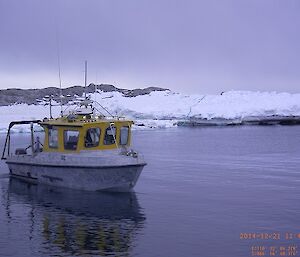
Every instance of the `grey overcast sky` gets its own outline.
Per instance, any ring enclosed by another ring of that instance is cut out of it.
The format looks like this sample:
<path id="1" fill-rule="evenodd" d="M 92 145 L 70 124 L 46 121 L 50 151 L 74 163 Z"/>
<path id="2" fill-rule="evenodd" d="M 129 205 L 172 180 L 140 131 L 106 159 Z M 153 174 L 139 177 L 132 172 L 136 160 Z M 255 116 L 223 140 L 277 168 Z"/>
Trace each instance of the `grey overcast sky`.
<path id="1" fill-rule="evenodd" d="M 130 88 L 153 86 L 167 87 L 175 91 L 186 93 L 217 93 L 230 90 L 246 90 L 300 92 L 300 1 L 296 0 L 119 0 L 0 0 L 0 88 L 32 88 L 59 85 L 58 79 L 57 48 L 60 52 L 63 87 L 83 84 L 84 72 L 84 60 L 88 60 L 89 69 L 88 78 L 89 82 L 114 84 L 119 87 Z"/>

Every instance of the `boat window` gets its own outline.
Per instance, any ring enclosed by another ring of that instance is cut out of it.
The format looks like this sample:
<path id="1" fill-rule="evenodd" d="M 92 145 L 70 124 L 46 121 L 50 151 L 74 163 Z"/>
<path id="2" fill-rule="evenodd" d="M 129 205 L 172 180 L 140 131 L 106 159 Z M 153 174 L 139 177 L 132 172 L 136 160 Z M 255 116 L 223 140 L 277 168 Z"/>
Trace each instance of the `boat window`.
<path id="1" fill-rule="evenodd" d="M 48 140 L 49 148 L 58 148 L 58 130 L 55 128 L 49 128 L 48 131 Z"/>
<path id="2" fill-rule="evenodd" d="M 121 126 L 120 133 L 120 145 L 127 145 L 128 141 L 129 131 L 129 127 L 127 126 L 123 126 L 122 128 Z"/>
<path id="3" fill-rule="evenodd" d="M 91 128 L 87 130 L 85 140 L 85 147 L 95 147 L 99 145 L 100 136 L 100 132 L 101 132 L 100 128 Z"/>
<path id="4" fill-rule="evenodd" d="M 116 128 L 113 126 L 109 127 L 106 130 L 104 138 L 104 144 L 106 145 L 110 145 L 115 144 L 116 132 Z"/>
<path id="5" fill-rule="evenodd" d="M 79 131 L 71 130 L 65 130 L 64 133 L 64 148 L 67 150 L 75 150 L 77 149 L 77 145 L 79 136 Z"/>

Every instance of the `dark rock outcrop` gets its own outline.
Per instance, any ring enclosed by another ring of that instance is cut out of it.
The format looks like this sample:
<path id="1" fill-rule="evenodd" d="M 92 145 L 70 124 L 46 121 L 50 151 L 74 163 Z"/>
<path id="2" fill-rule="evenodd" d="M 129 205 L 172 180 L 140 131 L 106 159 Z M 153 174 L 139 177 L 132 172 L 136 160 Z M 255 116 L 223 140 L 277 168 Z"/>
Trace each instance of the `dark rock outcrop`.
<path id="1" fill-rule="evenodd" d="M 60 89 L 55 87 L 46 87 L 48 88 L 36 89 L 23 89 L 13 88 L 2 90 L 0 90 L 0 106 L 10 105 L 15 104 L 23 103 L 30 104 L 38 104 L 38 99 L 42 99 L 43 97 L 51 95 L 59 97 L 60 93 Z M 112 85 L 106 84 L 102 84 L 96 85 L 91 83 L 86 89 L 86 93 L 91 93 L 95 92 L 95 89 L 100 90 L 104 92 L 118 92 L 122 93 L 126 97 L 136 97 L 136 96 L 149 94 L 154 91 L 167 91 L 168 89 L 161 88 L 157 87 L 150 87 L 142 89 L 135 89 L 131 90 L 118 88 Z M 73 87 L 63 88 L 62 91 L 62 95 L 67 96 L 73 96 L 75 95 L 82 96 L 84 92 L 84 87 L 80 86 L 71 86 Z"/>

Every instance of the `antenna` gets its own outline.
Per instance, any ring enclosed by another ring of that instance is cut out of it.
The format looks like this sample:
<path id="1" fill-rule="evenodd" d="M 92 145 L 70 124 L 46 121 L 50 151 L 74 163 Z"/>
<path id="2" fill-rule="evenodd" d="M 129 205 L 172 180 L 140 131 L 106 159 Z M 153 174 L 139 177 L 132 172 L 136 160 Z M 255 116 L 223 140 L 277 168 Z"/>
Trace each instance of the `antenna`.
<path id="1" fill-rule="evenodd" d="M 85 80 L 84 93 L 84 97 L 86 100 L 86 93 L 87 79 L 87 61 L 85 61 Z"/>
<path id="2" fill-rule="evenodd" d="M 94 89 L 94 99 L 95 97 L 94 101 L 97 101 L 97 95 L 96 97 L 97 92 L 97 88 L 98 78 L 98 74 L 96 71 L 96 81 Z"/>
<path id="3" fill-rule="evenodd" d="M 61 72 L 61 67 L 60 56 L 59 45 L 58 30 L 56 30 L 57 47 L 57 53 L 58 69 L 59 80 L 60 94 L 60 105 L 61 109 L 60 114 L 61 112 L 61 117 L 63 116 L 63 112 L 62 99 L 62 89 Z"/>

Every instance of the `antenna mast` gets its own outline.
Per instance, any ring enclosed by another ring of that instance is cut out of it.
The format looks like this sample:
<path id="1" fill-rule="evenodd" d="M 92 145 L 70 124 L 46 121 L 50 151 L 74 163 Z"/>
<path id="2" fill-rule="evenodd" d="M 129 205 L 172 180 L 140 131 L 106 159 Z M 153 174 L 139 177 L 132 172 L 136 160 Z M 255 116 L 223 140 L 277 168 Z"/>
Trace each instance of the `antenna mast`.
<path id="1" fill-rule="evenodd" d="M 58 68 L 59 81 L 60 93 L 59 97 L 60 99 L 60 103 L 61 111 L 60 109 L 61 116 L 62 118 L 63 114 L 62 97 L 62 87 L 61 74 L 61 70 L 60 53 L 59 44 L 58 31 L 56 30 L 57 47 L 57 52 Z"/>
<path id="2" fill-rule="evenodd" d="M 84 93 L 84 97 L 86 100 L 86 93 L 87 79 L 87 61 L 85 61 L 85 80 Z"/>
<path id="3" fill-rule="evenodd" d="M 61 117 L 63 116 L 63 112 L 62 97 L 62 89 L 61 76 L 61 72 L 60 61 L 60 57 L 58 57 L 59 69 L 59 77 L 60 93 L 60 97 L 59 95 L 60 99 L 60 104 L 61 112 L 60 110 L 61 116 Z"/>

